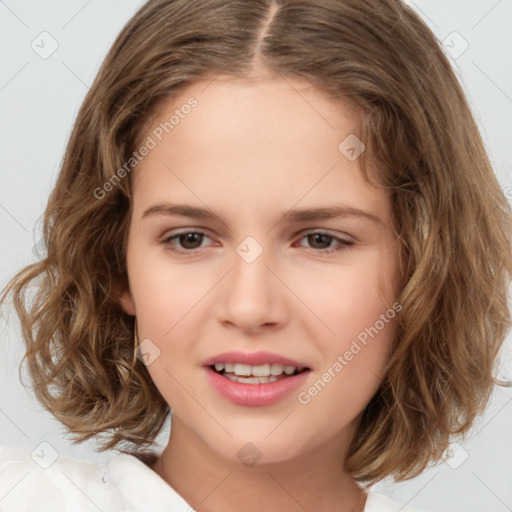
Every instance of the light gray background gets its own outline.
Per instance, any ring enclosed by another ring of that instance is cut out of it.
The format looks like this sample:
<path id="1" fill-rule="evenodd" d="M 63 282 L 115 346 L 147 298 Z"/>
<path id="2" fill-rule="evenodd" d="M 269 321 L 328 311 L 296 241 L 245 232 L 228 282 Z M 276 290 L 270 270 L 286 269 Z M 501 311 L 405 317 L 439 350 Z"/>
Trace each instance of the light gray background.
<path id="1" fill-rule="evenodd" d="M 0 0 L 0 126 L 2 143 L 0 154 L 1 185 L 0 196 L 0 283 L 2 287 L 18 268 L 37 260 L 32 248 L 40 237 L 40 217 L 58 172 L 65 145 L 78 108 L 104 56 L 120 29 L 142 2 L 136 0 L 74 0 L 70 1 Z M 512 200 L 512 0 L 418 0 L 408 2 L 426 21 L 441 41 L 446 41 L 446 49 L 468 95 L 500 181 L 508 197 Z M 448 461 L 428 470 L 418 478 L 401 484 L 380 483 L 378 490 L 411 507 L 433 511 L 499 512 L 512 511 L 512 388 L 498 388 L 486 413 L 477 423 L 469 440 L 454 446 Z M 17 369 L 23 351 L 19 328 L 13 315 L 7 323 L 8 307 L 2 309 L 0 390 L 0 445 L 22 447 L 33 450 L 43 441 L 49 442 L 61 456 L 103 460 L 112 454 L 95 454 L 93 443 L 73 446 L 57 422 L 40 408 L 19 383 Z M 503 359 L 502 374 L 512 380 L 511 339 Z M 51 38 L 39 35 L 46 30 L 59 45 L 54 53 L 44 59 L 30 46 L 39 44 L 40 52 L 51 50 Z"/>

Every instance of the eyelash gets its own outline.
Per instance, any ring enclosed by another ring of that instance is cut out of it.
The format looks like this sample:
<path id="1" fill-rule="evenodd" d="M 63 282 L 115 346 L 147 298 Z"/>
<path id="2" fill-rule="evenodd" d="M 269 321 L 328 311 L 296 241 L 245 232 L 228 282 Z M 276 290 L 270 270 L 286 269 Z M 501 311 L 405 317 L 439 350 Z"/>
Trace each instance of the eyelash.
<path id="1" fill-rule="evenodd" d="M 329 255 L 333 253 L 337 253 L 345 250 L 354 245 L 354 242 L 345 240 L 320 230 L 314 231 L 314 230 L 303 233 L 300 239 L 300 241 L 310 236 L 323 235 L 328 237 L 334 241 L 340 242 L 337 248 L 319 249 L 310 248 L 315 252 L 324 255 Z M 181 237 L 190 234 L 195 234 L 209 238 L 205 232 L 201 231 L 192 231 L 186 231 L 174 234 L 164 239 L 161 243 L 170 251 L 181 255 L 192 254 L 201 249 L 202 247 L 188 250 L 186 249 L 176 249 L 171 242 L 176 239 L 177 241 Z"/>

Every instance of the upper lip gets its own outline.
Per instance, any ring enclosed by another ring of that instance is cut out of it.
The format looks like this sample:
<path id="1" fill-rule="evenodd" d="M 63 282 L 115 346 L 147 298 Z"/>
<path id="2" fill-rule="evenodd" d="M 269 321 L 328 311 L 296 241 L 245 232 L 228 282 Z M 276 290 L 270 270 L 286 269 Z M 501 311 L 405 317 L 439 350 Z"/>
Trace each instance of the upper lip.
<path id="1" fill-rule="evenodd" d="M 281 355 L 265 351 L 253 352 L 229 351 L 216 355 L 205 360 L 203 364 L 205 366 L 211 366 L 217 363 L 229 363 L 234 364 L 239 363 L 253 366 L 276 363 L 285 366 L 292 366 L 303 369 L 308 368 L 307 364 L 297 361 Z"/>

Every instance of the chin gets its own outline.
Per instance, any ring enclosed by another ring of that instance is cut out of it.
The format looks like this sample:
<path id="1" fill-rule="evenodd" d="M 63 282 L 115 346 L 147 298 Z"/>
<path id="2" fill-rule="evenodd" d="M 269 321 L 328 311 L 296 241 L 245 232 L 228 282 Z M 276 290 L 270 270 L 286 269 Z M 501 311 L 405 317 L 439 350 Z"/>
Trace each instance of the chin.
<path id="1" fill-rule="evenodd" d="M 272 433 L 268 436 L 272 429 L 266 429 L 263 435 L 260 430 L 253 435 L 248 431 L 242 436 L 238 436 L 234 438 L 225 439 L 220 443 L 209 444 L 212 450 L 216 451 L 220 457 L 231 463 L 236 463 L 248 467 L 284 463 L 293 460 L 308 450 L 307 446 L 303 444 L 304 440 L 294 439 L 293 435 Z"/>

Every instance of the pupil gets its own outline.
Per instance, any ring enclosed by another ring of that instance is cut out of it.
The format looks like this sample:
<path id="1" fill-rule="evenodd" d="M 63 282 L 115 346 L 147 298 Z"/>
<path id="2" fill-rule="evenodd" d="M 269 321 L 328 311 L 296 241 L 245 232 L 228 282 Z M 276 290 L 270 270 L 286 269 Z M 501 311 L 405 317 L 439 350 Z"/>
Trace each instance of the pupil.
<path id="1" fill-rule="evenodd" d="M 325 248 L 329 247 L 330 243 L 332 240 L 332 236 L 324 234 L 314 234 L 312 235 L 308 235 L 308 241 L 312 247 L 319 248 Z"/>
<path id="2" fill-rule="evenodd" d="M 188 233 L 186 234 L 180 235 L 179 239 L 180 243 L 184 248 L 193 249 L 197 248 L 201 246 L 202 240 L 203 235 L 199 233 Z"/>

